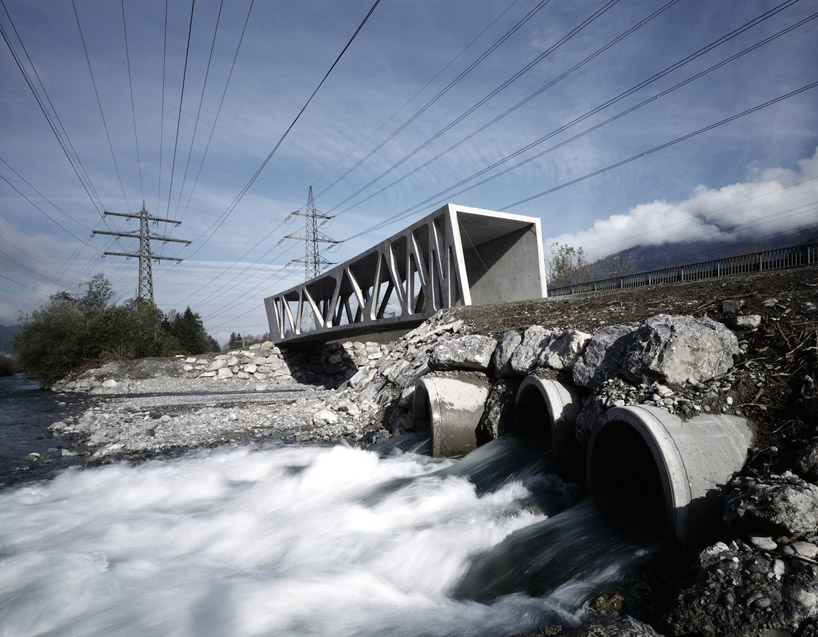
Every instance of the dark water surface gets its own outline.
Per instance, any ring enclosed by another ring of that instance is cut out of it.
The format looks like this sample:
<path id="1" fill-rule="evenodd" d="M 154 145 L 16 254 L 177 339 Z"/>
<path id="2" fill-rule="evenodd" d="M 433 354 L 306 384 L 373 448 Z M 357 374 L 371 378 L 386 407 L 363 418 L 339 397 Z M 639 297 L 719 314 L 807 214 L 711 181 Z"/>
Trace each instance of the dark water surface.
<path id="1" fill-rule="evenodd" d="M 68 393 L 55 393 L 40 389 L 39 384 L 25 379 L 20 375 L 0 377 L 0 488 L 25 481 L 51 478 L 66 467 L 85 464 L 82 456 L 64 456 L 62 448 L 71 452 L 71 440 L 51 437 L 46 428 L 54 422 L 79 413 L 92 401 L 88 396 Z M 42 457 L 34 462 L 23 459 L 34 451 Z"/>

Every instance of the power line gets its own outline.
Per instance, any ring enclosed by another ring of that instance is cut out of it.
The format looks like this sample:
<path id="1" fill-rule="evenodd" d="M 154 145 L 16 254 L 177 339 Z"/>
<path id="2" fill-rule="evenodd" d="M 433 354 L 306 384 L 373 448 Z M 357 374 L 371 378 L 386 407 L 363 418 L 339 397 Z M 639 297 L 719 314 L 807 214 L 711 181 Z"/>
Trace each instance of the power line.
<path id="1" fill-rule="evenodd" d="M 81 41 L 93 87 L 100 114 L 102 120 L 115 169 L 121 189 L 124 201 L 128 205 L 128 201 L 118 164 L 115 155 L 107 123 L 104 114 L 96 82 L 85 41 L 78 12 L 76 6 L 75 0 L 71 0 Z"/>
<path id="2" fill-rule="evenodd" d="M 398 128 L 343 174 L 334 181 L 318 195 L 323 194 L 346 177 L 412 123 L 456 85 L 515 33 L 543 8 L 548 4 L 551 0 L 539 0 L 541 1 L 488 48 L 451 81 Z"/>
<path id="3" fill-rule="evenodd" d="M 181 186 L 180 187 L 174 217 L 178 214 L 179 207 L 181 200 L 187 176 L 200 118 L 203 102 L 208 80 L 217 35 L 221 17 L 224 0 L 220 0 L 219 8 L 210 49 L 208 60 L 197 111 L 193 132 L 187 158 Z"/>
<path id="4" fill-rule="evenodd" d="M 97 212 L 101 214 L 102 205 L 98 195 L 70 139 L 46 90 L 18 32 L 2 0 L 0 0 L 2 6 L 35 75 L 40 84 L 41 89 L 54 114 L 57 125 L 47 109 L 36 89 L 33 81 L 25 69 L 19 56 L 12 44 L 2 24 L 0 24 L 0 32 L 22 75 L 59 144 L 92 204 L 96 208 Z M 74 154 L 69 153 L 69 147 Z M 93 200 L 96 195 L 97 201 Z M 100 201 L 100 206 L 96 202 Z"/>
<path id="5" fill-rule="evenodd" d="M 329 169 L 320 177 L 315 181 L 319 181 L 328 174 L 356 151 L 399 113 L 404 108 L 410 103 L 461 56 L 492 26 L 515 5 L 521 0 L 514 0 L 499 14 L 467 45 L 445 65 L 420 89 L 388 118 L 353 150 Z M 267 233 L 259 238 L 255 244 L 241 255 L 219 274 L 215 278 L 217 279 L 230 270 L 277 231 L 284 223 L 283 219 Z M 250 268 L 260 263 L 262 259 L 268 255 L 277 246 L 273 246 L 264 253 L 254 262 L 246 267 L 227 282 L 209 294 L 207 298 L 209 298 L 247 271 Z M 204 159 L 203 155 L 202 161 L 200 163 L 193 189 L 188 199 L 185 209 L 186 210 L 190 202 L 201 172 Z M 211 281 L 192 292 L 186 298 L 190 298 L 203 289 L 210 286 Z M 216 120 L 217 120 L 224 100 L 224 96 L 227 89 L 227 85 L 225 85 L 225 91 L 222 95 L 222 99 L 217 110 Z M 215 121 L 210 133 L 204 155 L 206 154 L 212 137 L 216 122 Z M 229 83 L 238 53 L 238 46 L 233 60 L 233 64 L 227 82 Z M 337 180 L 321 192 L 327 192 Z M 239 48 L 244 35 L 244 29 L 239 42 Z M 247 19 L 245 22 L 245 30 L 247 25 Z M 252 9 L 252 0 L 249 8 Z"/>
<path id="6" fill-rule="evenodd" d="M 626 90 L 532 142 L 450 186 L 359 233 L 342 240 L 344 242 L 385 226 L 410 214 L 467 183 L 563 132 L 687 64 L 775 14 L 796 0 L 792 0 L 757 17 Z M 457 192 L 452 196 L 458 196 L 521 167 L 597 130 L 686 85 L 816 18 L 818 14 L 813 14 L 792 25 L 664 90 L 593 126 L 472 185 Z"/>
<path id="7" fill-rule="evenodd" d="M 297 122 L 319 90 L 370 17 L 381 0 L 376 0 L 365 17 L 342 50 L 299 112 L 270 152 L 250 179 L 231 203 L 212 226 L 212 230 L 209 235 L 190 256 L 196 253 L 207 243 L 226 220 L 256 180 Z M 196 240 L 200 239 L 207 233 L 209 229 L 203 233 Z"/>
<path id="8" fill-rule="evenodd" d="M 206 157 L 209 150 L 212 139 L 224 102 L 228 87 L 230 83 L 238 56 L 245 34 L 255 0 L 251 0 L 242 30 L 225 84 L 213 123 L 208 136 L 208 140 L 202 155 L 194 182 L 182 214 L 183 218 L 189 206 L 197 186 Z"/>
<path id="9" fill-rule="evenodd" d="M 92 230 L 90 227 L 75 219 L 56 204 L 47 197 L 27 180 L 17 171 L 0 155 L 0 161 L 22 181 L 38 194 L 38 195 L 66 217 L 78 225 L 90 231 Z"/>
<path id="10" fill-rule="evenodd" d="M 128 80 L 130 95 L 134 135 L 137 160 L 137 165 L 140 183 L 140 196 L 144 199 L 144 190 L 137 129 L 134 99 L 133 93 L 132 78 L 127 32 L 125 10 L 125 0 L 121 0 L 122 20 L 126 58 L 128 74 Z"/>
<path id="11" fill-rule="evenodd" d="M 166 62 L 167 60 L 167 38 L 168 16 L 168 0 L 165 0 L 164 23 L 163 49 L 162 84 L 160 110 L 160 133 L 159 156 L 158 191 L 157 192 L 157 210 L 159 209 L 161 198 L 162 171 L 163 153 L 164 131 L 165 107 Z"/>
<path id="12" fill-rule="evenodd" d="M 523 99 L 471 133 L 462 138 L 447 148 L 394 181 L 348 207 L 339 214 L 347 212 L 369 200 L 423 169 L 468 141 L 477 135 L 495 124 L 568 76 L 643 26 L 681 0 L 671 0 L 664 5 L 643 19 L 609 42 Z M 481 101 L 462 115 L 450 125 L 438 132 L 423 145 L 427 145 L 444 133 L 452 126 L 464 118 L 480 105 Z"/>
<path id="13" fill-rule="evenodd" d="M 177 120 L 174 148 L 167 205 L 166 210 L 166 215 L 169 214 L 169 209 L 172 196 L 172 192 L 178 143 L 180 125 L 186 81 L 186 74 L 189 56 L 192 28 L 195 6 L 195 0 L 191 0 L 191 9 L 186 49 L 181 90 Z"/>
<path id="14" fill-rule="evenodd" d="M 390 167 L 371 180 L 333 207 L 329 212 L 333 211 L 376 183 L 385 176 L 389 174 L 426 147 L 488 101 L 504 90 L 523 75 L 533 68 L 548 56 L 620 1 L 621 0 L 609 0 L 608 2 L 567 33 L 555 43 L 533 59 L 467 110 L 449 123 L 431 137 L 415 148 Z"/>
<path id="15" fill-rule="evenodd" d="M 633 161 L 637 160 L 703 133 L 765 108 L 809 90 L 818 86 L 817 81 L 777 97 L 694 131 L 610 165 L 569 181 L 504 206 L 503 209 L 512 208 L 588 179 L 622 166 Z"/>

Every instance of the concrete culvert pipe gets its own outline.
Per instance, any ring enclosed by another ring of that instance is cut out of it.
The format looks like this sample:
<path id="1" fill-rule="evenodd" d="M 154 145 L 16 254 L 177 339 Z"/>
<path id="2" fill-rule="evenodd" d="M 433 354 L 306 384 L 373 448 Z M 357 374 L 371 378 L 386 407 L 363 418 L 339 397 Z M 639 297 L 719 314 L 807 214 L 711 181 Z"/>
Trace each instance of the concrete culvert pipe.
<path id="1" fill-rule="evenodd" d="M 476 430 L 484 410 L 489 390 L 488 380 L 484 375 L 475 373 L 464 373 L 454 376 L 425 376 L 415 384 L 412 413 L 416 432 L 431 432 L 432 444 L 432 455 L 436 457 L 463 456 L 477 447 Z"/>
<path id="2" fill-rule="evenodd" d="M 541 435 L 552 452 L 551 466 L 554 472 L 566 478 L 580 478 L 582 474 L 582 456 L 575 435 L 575 422 L 581 406 L 576 390 L 570 386 L 555 380 L 545 379 L 530 375 L 523 380 L 517 392 L 515 404 L 515 430 Z"/>
<path id="3" fill-rule="evenodd" d="M 702 415 L 686 421 L 658 407 L 640 405 L 610 408 L 597 423 L 590 438 L 586 464 L 588 486 L 592 496 L 603 501 L 611 501 L 622 507 L 622 514 L 643 516 L 645 525 L 663 529 L 668 540 L 681 544 L 694 546 L 706 540 L 721 516 L 720 488 L 743 466 L 754 436 L 751 424 L 743 418 L 726 415 Z"/>

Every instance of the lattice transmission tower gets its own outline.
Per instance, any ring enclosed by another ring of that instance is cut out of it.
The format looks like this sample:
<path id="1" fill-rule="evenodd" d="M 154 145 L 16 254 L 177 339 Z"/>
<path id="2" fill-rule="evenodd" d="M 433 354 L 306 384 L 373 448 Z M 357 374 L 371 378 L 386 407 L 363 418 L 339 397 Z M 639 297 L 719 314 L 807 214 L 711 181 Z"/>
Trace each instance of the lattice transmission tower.
<path id="1" fill-rule="evenodd" d="M 320 243 L 335 245 L 341 242 L 333 239 L 317 229 L 333 217 L 316 210 L 312 187 L 310 185 L 307 207 L 294 211 L 288 215 L 285 221 L 289 221 L 294 216 L 305 216 L 305 232 L 301 234 L 290 234 L 283 237 L 277 244 L 281 245 L 287 239 L 305 241 L 305 253 L 304 257 L 293 259 L 287 264 L 296 263 L 305 263 L 305 282 L 318 276 L 324 267 L 334 263 L 323 258 L 320 253 Z"/>
<path id="2" fill-rule="evenodd" d="M 152 252 L 150 243 L 151 239 L 158 240 L 164 243 L 171 242 L 184 243 L 189 246 L 192 241 L 166 237 L 150 232 L 150 222 L 157 224 L 161 222 L 171 223 L 177 226 L 182 222 L 169 219 L 150 216 L 143 201 L 142 210 L 138 213 L 120 213 L 104 211 L 104 215 L 123 217 L 130 219 L 138 219 L 140 225 L 138 233 L 101 231 L 96 229 L 91 235 L 99 234 L 139 239 L 139 253 L 109 252 L 104 252 L 103 256 L 120 256 L 128 258 L 137 258 L 139 266 L 138 283 L 138 299 L 153 304 L 154 300 L 152 273 L 152 261 L 158 262 L 162 260 L 180 262 L 184 260 L 180 258 L 156 255 Z"/>

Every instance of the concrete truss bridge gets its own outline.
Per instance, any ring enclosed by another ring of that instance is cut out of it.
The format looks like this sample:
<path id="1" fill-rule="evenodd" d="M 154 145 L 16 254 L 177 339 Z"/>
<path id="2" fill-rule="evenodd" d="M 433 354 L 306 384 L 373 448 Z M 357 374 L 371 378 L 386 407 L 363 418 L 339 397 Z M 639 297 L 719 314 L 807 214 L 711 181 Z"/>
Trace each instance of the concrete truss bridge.
<path id="1" fill-rule="evenodd" d="M 448 204 L 361 254 L 306 282 L 264 299 L 272 340 L 278 344 L 321 342 L 358 334 L 404 328 L 419 324 L 440 309 L 462 305 L 495 303 L 546 297 L 546 287 L 540 221 L 535 218 Z"/>

